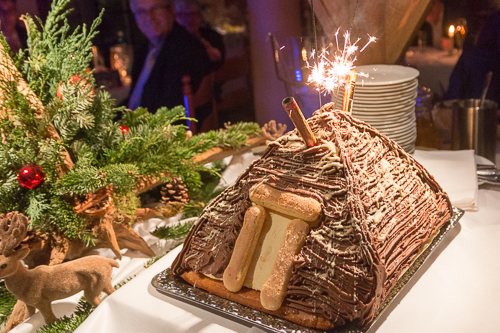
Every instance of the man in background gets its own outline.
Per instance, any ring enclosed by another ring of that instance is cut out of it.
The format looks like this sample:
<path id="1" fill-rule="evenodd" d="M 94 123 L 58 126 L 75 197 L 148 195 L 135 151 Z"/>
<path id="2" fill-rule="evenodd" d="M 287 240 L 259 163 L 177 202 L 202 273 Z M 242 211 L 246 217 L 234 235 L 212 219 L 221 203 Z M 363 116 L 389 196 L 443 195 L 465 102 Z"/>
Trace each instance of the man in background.
<path id="1" fill-rule="evenodd" d="M 175 10 L 171 0 L 130 0 L 130 5 L 138 26 L 148 40 L 147 45 L 139 45 L 135 47 L 133 64 L 131 74 L 132 78 L 131 93 L 129 98 L 128 107 L 133 110 L 140 106 L 145 107 L 153 114 L 159 108 L 165 106 L 169 108 L 184 104 L 182 76 L 190 75 L 193 92 L 197 90 L 204 76 L 210 72 L 210 60 L 204 47 L 199 41 L 175 21 Z M 196 118 L 201 122 L 206 115 L 196 113 Z"/>
<path id="2" fill-rule="evenodd" d="M 212 70 L 218 70 L 222 65 L 225 58 L 225 47 L 223 39 L 221 35 L 207 24 L 203 20 L 201 9 L 201 7 L 197 0 L 175 0 L 174 3 L 176 11 L 176 21 L 193 35 L 198 38 L 205 47 L 210 58 L 212 66 Z"/>

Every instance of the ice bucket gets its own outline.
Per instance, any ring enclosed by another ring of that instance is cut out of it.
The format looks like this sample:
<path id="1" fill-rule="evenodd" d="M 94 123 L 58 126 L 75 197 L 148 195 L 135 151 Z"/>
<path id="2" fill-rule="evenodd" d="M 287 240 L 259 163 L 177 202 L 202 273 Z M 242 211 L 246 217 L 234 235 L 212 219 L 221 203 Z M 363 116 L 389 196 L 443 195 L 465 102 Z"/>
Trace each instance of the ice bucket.
<path id="1" fill-rule="evenodd" d="M 480 99 L 467 99 L 463 100 L 457 100 L 452 107 L 452 148 L 456 150 L 459 149 L 474 149 L 476 154 L 482 156 L 495 163 L 496 155 L 496 141 L 497 119 L 498 104 L 490 100 L 485 100 L 482 106 Z"/>

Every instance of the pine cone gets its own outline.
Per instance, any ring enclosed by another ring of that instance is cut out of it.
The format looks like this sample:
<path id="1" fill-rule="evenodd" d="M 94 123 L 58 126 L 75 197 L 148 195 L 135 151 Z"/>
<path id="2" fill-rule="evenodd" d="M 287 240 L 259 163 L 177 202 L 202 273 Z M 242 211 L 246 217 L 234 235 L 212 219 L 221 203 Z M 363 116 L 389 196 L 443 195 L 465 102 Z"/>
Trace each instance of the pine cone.
<path id="1" fill-rule="evenodd" d="M 181 177 L 176 177 L 169 180 L 171 181 L 162 186 L 161 191 L 161 202 L 165 204 L 173 203 L 178 202 L 182 203 L 186 203 L 189 201 L 188 190 L 186 186 L 182 181 Z"/>

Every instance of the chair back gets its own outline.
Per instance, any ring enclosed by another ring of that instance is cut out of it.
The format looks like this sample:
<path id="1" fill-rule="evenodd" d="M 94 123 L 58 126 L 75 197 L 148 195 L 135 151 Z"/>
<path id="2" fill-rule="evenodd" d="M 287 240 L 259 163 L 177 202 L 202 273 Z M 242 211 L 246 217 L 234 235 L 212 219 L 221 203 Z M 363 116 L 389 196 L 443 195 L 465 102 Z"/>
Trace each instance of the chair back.
<path id="1" fill-rule="evenodd" d="M 192 118 L 196 118 L 195 109 L 200 106 L 210 104 L 211 106 L 211 112 L 205 119 L 202 124 L 188 121 L 188 125 L 194 135 L 199 132 L 205 132 L 209 130 L 218 128 L 218 122 L 217 111 L 215 105 L 214 93 L 215 73 L 212 72 L 204 77 L 203 78 L 197 91 L 194 94 L 191 85 L 191 80 L 189 76 L 184 76 L 183 79 L 184 105 L 186 109 L 186 115 Z"/>
<path id="2" fill-rule="evenodd" d="M 184 105 L 186 112 L 186 117 L 191 118 L 195 118 L 195 112 L 194 97 L 192 91 L 191 83 L 191 79 L 189 75 L 186 75 L 182 77 L 183 87 Z M 197 130 L 196 123 L 188 119 L 187 124 L 189 129 L 193 134 L 197 134 Z"/>

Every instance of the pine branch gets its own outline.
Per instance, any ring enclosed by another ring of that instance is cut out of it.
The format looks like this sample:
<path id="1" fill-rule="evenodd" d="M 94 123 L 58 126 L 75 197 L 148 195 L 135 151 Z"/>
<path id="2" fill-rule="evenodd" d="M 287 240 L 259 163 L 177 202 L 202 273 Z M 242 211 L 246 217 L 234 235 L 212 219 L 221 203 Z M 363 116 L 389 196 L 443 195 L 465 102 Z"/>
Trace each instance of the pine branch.
<path id="1" fill-rule="evenodd" d="M 104 177 L 97 168 L 90 166 L 81 167 L 77 164 L 73 170 L 64 175 L 64 176 L 57 185 L 56 193 L 60 195 L 83 195 L 94 192 L 106 186 L 107 184 Z"/>
<path id="2" fill-rule="evenodd" d="M 71 0 L 58 0 L 52 2 L 51 9 L 40 31 L 34 19 L 29 15 L 24 16 L 29 31 L 28 48 L 30 54 L 22 70 L 32 89 L 46 106 L 54 97 L 58 86 L 62 82 L 67 82 L 72 75 L 79 75 L 91 82 L 94 82 L 91 73 L 84 74 L 93 56 L 91 51 L 92 40 L 97 34 L 97 27 L 102 20 L 103 12 L 96 18 L 89 29 L 85 25 L 78 27 L 70 34 L 70 27 L 66 17 L 72 10 L 66 8 Z"/>
<path id="3" fill-rule="evenodd" d="M 240 122 L 233 125 L 227 125 L 225 130 L 221 129 L 217 130 L 219 140 L 217 146 L 220 147 L 224 147 L 239 148 L 245 145 L 247 140 L 248 140 L 249 136 L 260 136 L 260 126 L 256 123 Z"/>
<path id="4" fill-rule="evenodd" d="M 186 222 L 186 223 L 174 225 L 175 226 L 169 226 L 156 228 L 152 233 L 155 237 L 157 237 L 161 239 L 178 239 L 186 236 L 191 228 L 193 226 L 194 222 Z"/>
<path id="5" fill-rule="evenodd" d="M 64 316 L 58 319 L 52 324 L 47 324 L 38 329 L 36 333 L 62 333 L 60 332 L 68 333 L 73 332 L 88 318 L 95 308 L 82 297 L 79 301 L 76 307 L 75 313 L 69 316 Z"/>

